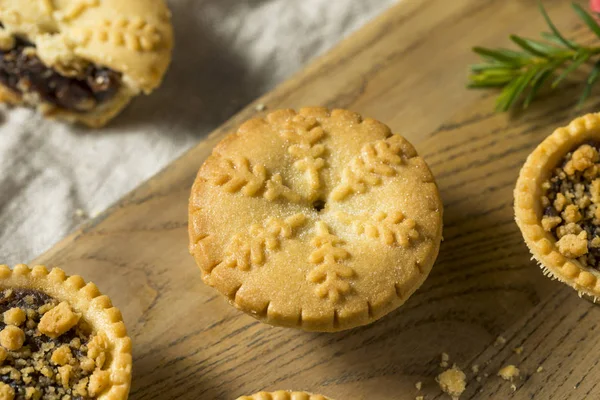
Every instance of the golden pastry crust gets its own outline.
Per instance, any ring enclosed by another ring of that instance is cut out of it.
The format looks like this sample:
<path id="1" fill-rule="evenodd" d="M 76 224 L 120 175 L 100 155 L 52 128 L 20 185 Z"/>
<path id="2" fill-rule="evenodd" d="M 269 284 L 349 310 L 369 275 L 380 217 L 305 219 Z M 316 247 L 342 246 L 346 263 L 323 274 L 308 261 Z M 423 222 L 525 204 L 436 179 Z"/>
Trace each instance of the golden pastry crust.
<path id="1" fill-rule="evenodd" d="M 558 128 L 549 136 L 530 154 L 521 170 L 514 192 L 516 221 L 533 256 L 540 264 L 546 274 L 571 286 L 581 294 L 585 294 L 595 298 L 600 296 L 600 271 L 583 265 L 575 258 L 568 258 L 563 254 L 571 252 L 575 255 L 580 253 L 577 243 L 578 237 L 570 232 L 566 232 L 563 242 L 559 243 L 552 233 L 545 230 L 550 228 L 547 224 L 555 225 L 549 220 L 542 224 L 543 209 L 542 198 L 544 194 L 543 183 L 548 180 L 554 169 L 569 151 L 588 140 L 598 140 L 600 136 L 600 114 L 588 114 L 573 121 L 566 127 Z M 567 218 L 572 214 L 571 210 L 567 210 L 563 215 Z M 556 205 L 562 210 L 565 202 Z M 562 246 L 562 254 L 558 246 Z"/>
<path id="2" fill-rule="evenodd" d="M 46 312 L 40 323 L 40 330 L 47 330 L 49 335 L 61 333 L 80 318 L 84 319 L 95 335 L 93 340 L 88 345 L 88 357 L 102 357 L 103 369 L 96 369 L 90 378 L 89 391 L 97 391 L 96 398 L 102 400 L 122 400 L 127 398 L 130 389 L 132 364 L 131 345 L 120 311 L 112 305 L 110 299 L 101 294 L 94 283 L 87 283 L 79 276 L 67 276 L 60 268 L 55 268 L 50 271 L 44 266 L 29 267 L 25 265 L 17 265 L 11 270 L 7 265 L 0 265 L 0 289 L 27 289 L 39 291 L 57 300 L 61 304 Z M 68 375 L 72 367 L 67 364 L 72 354 L 68 348 L 58 348 L 52 355 L 52 362 L 63 366 L 58 368 L 62 375 Z M 12 324 L 6 327 L 16 328 Z M 99 359 L 95 362 L 99 366 Z"/>
<path id="3" fill-rule="evenodd" d="M 327 397 L 321 395 L 317 395 L 305 392 L 279 391 L 274 392 L 261 392 L 254 394 L 250 396 L 243 396 L 236 399 L 237 400 L 334 400 Z"/>
<path id="4" fill-rule="evenodd" d="M 36 45 L 36 53 L 45 65 L 58 71 L 72 69 L 85 62 L 109 68 L 122 74 L 122 89 L 116 97 L 89 114 L 64 111 L 52 113 L 55 117 L 80 122 L 94 127 L 103 125 L 127 105 L 130 99 L 141 92 L 149 93 L 159 85 L 170 63 L 173 44 L 173 34 L 169 11 L 164 0 L 135 0 L 131 1 L 111 0 L 38 0 L 34 1 L 10 0 L 0 0 L 0 21 L 4 26 L 0 31 L 0 39 L 6 39 L 16 34 Z M 16 104 L 28 103 L 20 97 L 3 89 L 0 99 Z M 1 46 L 6 40 L 0 40 Z"/>
<path id="5" fill-rule="evenodd" d="M 61 109 L 47 104 L 30 104 L 21 96 L 6 88 L 0 84 L 0 102 L 16 106 L 36 106 L 38 111 L 46 117 L 52 119 L 62 120 L 72 123 L 80 123 L 91 128 L 99 128 L 105 125 L 122 111 L 136 95 L 126 88 L 121 88 L 119 92 L 109 101 L 102 104 L 91 112 L 85 113 L 79 113 Z"/>
<path id="6" fill-rule="evenodd" d="M 226 296 L 234 306 L 266 323 L 315 331 L 338 331 L 370 323 L 398 307 L 423 283 L 436 259 L 441 239 L 443 208 L 433 176 L 423 159 L 418 156 L 412 145 L 399 135 L 393 135 L 386 126 L 372 119 L 363 119 L 351 111 L 320 108 L 305 108 L 298 111 L 282 110 L 271 113 L 266 118 L 250 120 L 221 142 L 202 166 L 192 189 L 189 207 L 190 251 L 201 269 L 203 280 Z"/>

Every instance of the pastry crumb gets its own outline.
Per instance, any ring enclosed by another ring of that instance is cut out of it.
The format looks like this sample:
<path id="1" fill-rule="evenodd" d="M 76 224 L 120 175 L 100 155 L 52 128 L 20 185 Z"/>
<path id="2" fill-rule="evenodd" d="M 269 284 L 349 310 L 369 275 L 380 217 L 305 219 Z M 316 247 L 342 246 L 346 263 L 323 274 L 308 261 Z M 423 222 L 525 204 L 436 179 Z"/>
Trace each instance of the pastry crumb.
<path id="1" fill-rule="evenodd" d="M 75 210 L 74 215 L 79 218 L 85 218 L 87 217 L 87 213 L 82 209 L 79 208 Z"/>
<path id="2" fill-rule="evenodd" d="M 43 315 L 39 323 L 38 328 L 40 332 L 52 338 L 57 338 L 75 326 L 79 321 L 81 315 L 74 313 L 69 305 L 65 302 L 61 302 Z"/>
<path id="3" fill-rule="evenodd" d="M 449 355 L 447 353 L 443 352 L 441 355 L 441 359 L 440 366 L 444 368 L 447 368 L 449 364 L 448 363 L 450 359 Z"/>
<path id="4" fill-rule="evenodd" d="M 255 106 L 255 110 L 260 112 L 266 110 L 266 108 L 267 108 L 265 104 L 261 103 L 260 103 Z"/>
<path id="5" fill-rule="evenodd" d="M 15 395 L 14 391 L 12 387 L 5 383 L 0 383 L 0 398 L 4 400 L 11 400 L 13 399 Z"/>
<path id="6" fill-rule="evenodd" d="M 584 255 L 588 253 L 588 248 L 587 231 L 581 231 L 578 235 L 572 234 L 567 234 L 563 236 L 556 242 L 559 252 L 566 257 L 571 258 L 577 258 Z"/>
<path id="7" fill-rule="evenodd" d="M 415 400 L 424 400 L 424 396 L 420 395 L 418 396 L 417 397 L 416 395 Z"/>
<path id="8" fill-rule="evenodd" d="M 477 374 L 479 371 L 479 365 L 475 364 L 471 367 L 472 372 L 475 374 Z"/>
<path id="9" fill-rule="evenodd" d="M 498 336 L 495 341 L 494 346 L 504 345 L 506 343 L 506 339 L 502 336 Z"/>
<path id="10" fill-rule="evenodd" d="M 521 346 L 514 348 L 513 351 L 515 354 L 519 355 L 523 353 L 524 347 L 522 346 Z"/>
<path id="11" fill-rule="evenodd" d="M 17 307 L 14 307 L 4 312 L 3 316 L 4 318 L 4 323 L 8 325 L 20 326 L 24 321 L 25 323 L 26 317 L 25 312 L 21 309 Z"/>
<path id="12" fill-rule="evenodd" d="M 420 391 L 422 387 L 422 382 L 418 381 L 420 382 L 416 382 L 415 386 L 418 391 Z"/>
<path id="13" fill-rule="evenodd" d="M 515 378 L 519 377 L 520 373 L 520 371 L 516 366 L 512 365 L 507 365 L 498 371 L 498 376 L 505 380 L 509 380 L 511 381 Z"/>
<path id="14" fill-rule="evenodd" d="M 463 371 L 459 369 L 455 364 L 453 367 L 445 371 L 438 375 L 436 379 L 442 391 L 446 393 L 451 396 L 453 400 L 457 400 L 460 396 L 465 390 L 466 386 L 466 376 Z"/>
<path id="15" fill-rule="evenodd" d="M 483 379 L 479 376 L 478 376 L 475 378 L 477 382 L 481 382 L 482 380 Z"/>
<path id="16" fill-rule="evenodd" d="M 539 366 L 536 371 L 538 373 L 544 372 L 542 371 L 544 370 L 543 366 Z"/>
<path id="17" fill-rule="evenodd" d="M 6 349 L 11 351 L 15 351 L 21 349 L 25 340 L 25 335 L 23 331 L 19 328 L 15 326 L 11 325 L 7 325 L 0 333 L 0 345 Z"/>
<path id="18" fill-rule="evenodd" d="M 513 391 L 516 391 L 517 389 L 516 385 L 515 384 L 511 384 L 511 386 L 510 386 Z"/>

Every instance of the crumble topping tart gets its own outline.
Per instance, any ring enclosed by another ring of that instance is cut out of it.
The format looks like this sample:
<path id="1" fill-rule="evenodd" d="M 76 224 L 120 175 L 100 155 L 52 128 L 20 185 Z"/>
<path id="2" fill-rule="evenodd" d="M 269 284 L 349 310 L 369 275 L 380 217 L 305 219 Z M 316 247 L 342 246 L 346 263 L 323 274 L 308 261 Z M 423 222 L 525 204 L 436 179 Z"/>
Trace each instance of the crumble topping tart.
<path id="1" fill-rule="evenodd" d="M 190 250 L 201 270 L 203 281 L 221 292 L 233 305 L 261 321 L 275 325 L 314 331 L 340 331 L 373 322 L 403 304 L 425 280 L 437 256 L 441 239 L 443 208 L 434 178 L 427 165 L 408 141 L 381 123 L 349 111 L 314 107 L 299 110 L 280 110 L 244 123 L 237 132 L 223 139 L 200 169 L 192 189 L 189 207 Z"/>
<path id="2" fill-rule="evenodd" d="M 571 286 L 581 293 L 597 298 L 600 293 L 598 279 L 600 272 L 600 114 L 590 114 L 576 119 L 566 127 L 557 129 L 538 146 L 529 156 L 520 173 L 514 193 L 516 221 L 532 254 L 547 274 Z"/>
<path id="3" fill-rule="evenodd" d="M 598 152 L 600 142 L 590 142 L 577 146 L 562 159 L 560 165 L 556 167 L 549 179 L 541 185 L 545 192 L 542 198 L 544 212 L 541 223 L 545 230 L 552 233 L 556 238 L 559 252 L 566 257 L 576 259 L 584 266 L 596 269 L 600 269 L 600 157 Z"/>
<path id="4" fill-rule="evenodd" d="M 67 277 L 62 270 L 56 268 L 51 271 L 42 266 L 37 266 L 32 269 L 24 265 L 18 265 L 12 270 L 5 266 L 0 266 L 0 398 L 4 400 L 22 399 L 73 400 L 101 399 L 114 400 L 127 399 L 131 376 L 131 343 L 128 337 L 119 311 L 111 305 L 108 297 L 101 295 L 93 283 L 86 284 L 79 276 Z"/>

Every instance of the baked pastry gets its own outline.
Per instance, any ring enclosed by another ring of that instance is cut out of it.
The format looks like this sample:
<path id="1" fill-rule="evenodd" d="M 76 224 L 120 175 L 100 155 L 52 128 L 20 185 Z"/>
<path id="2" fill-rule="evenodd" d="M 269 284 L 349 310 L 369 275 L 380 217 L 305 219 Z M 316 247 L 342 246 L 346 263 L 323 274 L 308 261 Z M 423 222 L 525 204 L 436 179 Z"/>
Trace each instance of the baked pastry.
<path id="1" fill-rule="evenodd" d="M 243 396 L 235 400 L 333 400 L 326 397 L 319 395 L 312 394 L 305 392 L 278 391 L 277 391 L 272 393 L 264 392 L 260 392 L 250 396 Z"/>
<path id="2" fill-rule="evenodd" d="M 94 127 L 102 126 L 120 112 L 132 98 L 142 92 L 149 93 L 159 85 L 170 62 L 173 37 L 169 11 L 163 0 L 27 0 L 0 0 L 0 101 L 12 104 L 34 106 L 47 116 L 78 122 Z"/>
<path id="3" fill-rule="evenodd" d="M 31 269 L 24 265 L 18 265 L 12 270 L 3 264 L 0 268 L 0 365 L 0 398 L 4 400 L 21 399 L 97 399 L 116 400 L 127 399 L 130 386 L 132 361 L 130 340 L 118 308 L 112 307 L 109 297 L 101 295 L 94 283 L 86 284 L 80 276 L 67 277 L 63 271 L 57 268 L 48 271 L 45 266 L 37 266 Z"/>
<path id="4" fill-rule="evenodd" d="M 442 205 L 433 176 L 425 162 L 402 136 L 392 134 L 387 126 L 372 119 L 363 119 L 351 111 L 304 108 L 297 113 L 292 110 L 281 110 L 243 124 L 236 133 L 225 138 L 201 167 L 192 189 L 189 207 L 190 250 L 201 269 L 203 280 L 221 292 L 236 307 L 267 323 L 316 331 L 337 331 L 370 323 L 401 305 L 425 280 L 437 256 L 442 232 Z"/>
<path id="5" fill-rule="evenodd" d="M 546 274 L 571 286 L 579 292 L 595 297 L 600 296 L 600 284 L 598 280 L 600 264 L 600 114 L 590 114 L 572 121 L 567 127 L 557 129 L 538 146 L 529 156 L 520 173 L 514 193 L 516 221 L 533 256 L 541 265 Z"/>

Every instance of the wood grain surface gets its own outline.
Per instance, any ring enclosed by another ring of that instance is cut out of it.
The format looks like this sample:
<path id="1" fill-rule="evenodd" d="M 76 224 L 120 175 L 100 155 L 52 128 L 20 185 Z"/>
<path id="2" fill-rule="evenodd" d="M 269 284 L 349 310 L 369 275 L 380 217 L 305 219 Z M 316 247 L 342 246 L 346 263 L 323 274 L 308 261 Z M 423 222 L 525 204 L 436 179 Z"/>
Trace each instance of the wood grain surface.
<path id="1" fill-rule="evenodd" d="M 560 94 L 542 100 L 525 114 L 493 114 L 494 93 L 465 91 L 467 65 L 476 60 L 470 51 L 472 45 L 507 46 L 509 32 L 533 36 L 546 28 L 533 0 L 404 0 L 283 85 L 248 107 L 156 177 L 146 183 L 96 219 L 58 244 L 34 262 L 58 266 L 92 280 L 121 307 L 134 344 L 134 378 L 131 399 L 232 399 L 264 389 L 294 389 L 321 393 L 337 400 L 413 399 L 420 393 L 429 400 L 445 398 L 434 381 L 443 351 L 468 374 L 468 387 L 461 399 L 600 399 L 600 345 L 598 324 L 600 309 L 562 285 L 545 278 L 531 259 L 513 219 L 512 192 L 518 172 L 528 153 L 556 127 L 568 123 L 576 114 L 598 109 L 600 102 L 595 96 L 581 112 L 574 109 L 580 86 L 567 82 Z M 215 144 L 228 132 L 254 114 L 257 103 L 265 103 L 269 109 L 313 105 L 348 108 L 380 120 L 412 141 L 433 169 L 445 204 L 445 238 L 438 260 L 427 282 L 404 306 L 371 326 L 334 334 L 319 334 L 269 327 L 231 308 L 216 291 L 205 286 L 187 248 L 187 200 L 194 175 Z M 564 0 L 544 1 L 560 28 L 583 40 L 592 40 Z M 514 381 L 515 391 L 495 374 L 502 366 L 513 363 L 521 369 L 521 377 Z M 493 345 L 500 334 L 508 340 L 505 345 Z M 479 365 L 480 383 L 470 368 Z M 417 381 L 424 382 L 421 393 L 414 388 Z M 523 345 L 521 355 L 512 351 Z"/>

